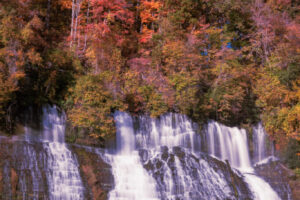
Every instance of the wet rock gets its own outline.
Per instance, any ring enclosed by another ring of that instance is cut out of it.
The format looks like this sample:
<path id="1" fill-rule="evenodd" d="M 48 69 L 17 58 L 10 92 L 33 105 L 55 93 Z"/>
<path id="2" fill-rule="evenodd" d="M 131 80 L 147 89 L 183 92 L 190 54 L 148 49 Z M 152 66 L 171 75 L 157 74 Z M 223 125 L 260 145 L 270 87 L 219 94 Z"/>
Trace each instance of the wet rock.
<path id="1" fill-rule="evenodd" d="M 168 199 L 177 200 L 189 200 L 212 199 L 252 199 L 252 196 L 247 184 L 244 182 L 241 174 L 231 169 L 231 167 L 222 162 L 204 154 L 195 155 L 180 147 L 176 147 L 169 149 L 166 147 L 162 147 L 159 152 L 148 152 L 149 156 L 148 160 L 141 159 L 144 164 L 144 168 L 153 176 L 157 183 L 157 188 L 160 193 L 160 198 L 163 200 Z"/>
<path id="2" fill-rule="evenodd" d="M 47 185 L 46 176 L 47 170 L 43 167 L 47 165 L 46 160 L 46 154 L 42 150 L 42 144 L 32 143 L 17 141 L 13 142 L 7 141 L 2 141 L 0 144 L 0 175 L 1 173 L 0 182 L 0 194 L 1 199 L 47 199 L 48 195 L 48 189 Z"/>
<path id="3" fill-rule="evenodd" d="M 43 146 L 48 144 L 32 142 L 21 141 L 1 140 L 0 145 L 0 199 L 7 199 L 40 200 L 38 199 L 48 200 L 49 196 L 48 189 L 47 174 L 51 172 L 48 167 L 50 165 L 48 157 L 49 155 Z M 90 148 L 91 151 L 78 147 L 70 146 L 78 160 L 79 161 L 81 176 L 85 183 L 84 199 L 106 200 L 108 192 L 113 189 L 114 182 L 111 170 L 111 166 L 104 161 L 99 154 L 92 152 L 93 148 Z"/>
<path id="4" fill-rule="evenodd" d="M 105 142 L 102 138 L 96 139 L 94 137 L 90 137 L 90 132 L 88 129 L 82 128 L 77 128 L 72 126 L 72 124 L 68 123 L 66 123 L 65 138 L 66 142 L 74 144 L 90 146 L 97 147 L 103 147 L 105 146 Z"/>
<path id="5" fill-rule="evenodd" d="M 143 149 L 142 148 L 139 152 L 139 155 L 143 162 L 145 162 L 148 158 L 148 151 Z"/>
<path id="6" fill-rule="evenodd" d="M 256 173 L 271 185 L 271 186 L 277 193 L 281 198 L 282 199 L 286 200 L 293 199 L 299 199 L 299 195 L 298 197 L 294 196 L 292 199 L 292 192 L 289 183 L 289 177 L 291 176 L 289 171 L 283 164 L 278 161 L 273 161 L 275 162 L 269 162 L 269 163 L 256 166 L 255 169 Z M 299 187 L 298 189 L 295 190 L 299 190 Z"/>
<path id="7" fill-rule="evenodd" d="M 300 200 L 300 177 L 296 177 L 296 179 L 291 179 L 290 178 L 289 183 L 292 193 L 293 200 Z"/>
<path id="8" fill-rule="evenodd" d="M 88 190 L 88 194 L 85 194 L 86 198 L 87 199 L 100 200 L 104 200 L 108 199 L 108 193 L 113 189 L 114 185 L 114 179 L 112 174 L 111 167 L 101 156 L 101 153 L 95 151 L 91 148 L 87 149 L 83 147 L 77 146 L 72 146 L 73 152 L 76 154 L 79 164 L 81 176 L 85 185 Z"/>

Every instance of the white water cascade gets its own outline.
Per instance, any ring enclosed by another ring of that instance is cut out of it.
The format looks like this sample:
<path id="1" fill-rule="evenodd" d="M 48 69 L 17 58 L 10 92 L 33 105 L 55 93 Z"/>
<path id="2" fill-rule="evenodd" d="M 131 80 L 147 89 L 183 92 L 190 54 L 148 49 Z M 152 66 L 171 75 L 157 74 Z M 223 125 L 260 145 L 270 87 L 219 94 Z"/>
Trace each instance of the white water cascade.
<path id="1" fill-rule="evenodd" d="M 122 112 L 116 112 L 114 116 L 116 121 L 117 131 L 117 155 L 107 155 L 108 159 L 109 159 L 112 166 L 112 171 L 115 178 L 115 186 L 114 190 L 109 193 L 109 199 L 112 200 L 159 200 L 156 192 L 155 183 L 154 179 L 148 175 L 142 164 L 138 153 L 135 149 L 135 139 L 132 120 L 131 116 L 126 113 Z"/>
<path id="2" fill-rule="evenodd" d="M 195 133 L 192 122 L 184 115 L 170 113 L 155 119 L 148 116 L 141 116 L 134 118 L 128 114 L 123 112 L 116 112 L 114 116 L 117 128 L 117 151 L 115 155 L 107 154 L 106 156 L 112 166 L 112 170 L 115 180 L 115 189 L 109 193 L 109 200 L 139 200 L 148 199 L 175 200 L 179 199 L 184 200 L 198 200 L 199 198 L 210 199 L 230 199 L 234 198 L 230 175 L 226 169 L 226 164 L 222 163 L 204 155 L 200 155 L 200 135 Z M 239 187 L 239 195 L 247 197 L 247 191 L 243 194 L 243 183 Z M 222 170 L 215 170 L 222 164 Z"/>
<path id="3" fill-rule="evenodd" d="M 244 175 L 247 182 L 254 193 L 255 199 L 259 200 L 263 200 L 270 199 L 275 200 L 280 199 L 276 192 L 270 187 L 270 185 L 261 178 L 255 175 L 254 170 L 251 164 L 246 133 L 244 129 L 233 128 L 222 125 L 214 121 L 210 121 L 207 126 L 207 141 L 209 145 L 209 153 L 213 156 L 220 158 L 222 160 L 228 160 L 231 165 L 236 168 L 240 170 Z"/>
<path id="4" fill-rule="evenodd" d="M 209 153 L 214 156 L 218 157 L 222 160 L 228 160 L 231 164 L 233 166 L 240 169 L 247 170 L 251 169 L 249 153 L 247 146 L 247 136 L 245 130 L 241 130 L 235 127 L 233 128 L 227 127 L 216 122 L 208 122 Z"/>
<path id="5" fill-rule="evenodd" d="M 59 115 L 56 107 L 47 107 L 43 109 L 43 133 L 44 141 L 49 141 L 48 145 L 43 146 L 49 151 L 48 162 L 48 166 L 50 173 L 48 177 L 48 183 L 49 187 L 50 199 L 55 200 L 79 200 L 84 198 L 84 189 L 78 168 L 78 164 L 76 159 L 68 148 L 64 141 L 65 121 L 65 117 L 63 113 Z"/>
<path id="6" fill-rule="evenodd" d="M 45 162 L 47 173 L 46 173 L 50 200 L 79 200 L 84 199 L 84 189 L 78 168 L 78 163 L 76 159 L 67 146 L 64 142 L 65 132 L 65 117 L 64 113 L 59 113 L 56 107 L 47 106 L 43 108 L 42 122 L 42 126 L 40 131 L 34 130 L 28 127 L 25 128 L 25 139 L 28 141 L 43 142 L 43 147 L 47 155 L 47 159 Z"/>
<path id="7" fill-rule="evenodd" d="M 201 146 L 201 142 L 200 135 L 195 133 L 192 123 L 190 119 L 184 115 L 172 113 L 167 114 L 163 115 L 158 118 L 152 118 L 148 116 L 139 116 L 137 120 L 138 126 L 136 133 L 136 142 L 138 147 L 149 149 L 150 148 L 156 148 L 161 146 L 165 146 L 170 147 L 178 146 L 190 149 L 194 152 L 200 151 Z"/>
<path id="8" fill-rule="evenodd" d="M 269 144 L 271 151 L 266 148 L 267 146 L 267 142 L 271 143 L 268 141 L 266 136 L 266 132 L 261 122 L 254 126 L 253 129 L 253 137 L 254 155 L 254 160 L 256 165 L 258 165 L 263 164 L 268 162 L 271 160 L 273 161 L 278 159 L 274 156 L 274 149 L 273 144 Z"/>
<path id="9" fill-rule="evenodd" d="M 169 113 L 156 118 L 145 116 L 133 117 L 123 112 L 114 112 L 117 131 L 116 149 L 105 150 L 92 147 L 83 147 L 91 153 L 97 152 L 101 159 L 95 166 L 100 167 L 99 176 L 106 180 L 100 184 L 108 194 L 108 200 L 191 200 L 208 199 L 212 200 L 227 199 L 280 200 L 277 194 L 266 181 L 259 177 L 255 173 L 259 174 L 267 180 L 283 199 L 290 199 L 290 190 L 287 182 L 282 178 L 272 178 L 273 172 L 268 173 L 277 162 L 253 167 L 255 159 L 251 165 L 246 131 L 238 128 L 231 128 L 212 121 L 207 124 L 205 131 L 200 132 L 196 124 L 184 115 Z M 93 194 L 93 190 L 85 189 L 89 184 L 83 185 L 79 170 L 79 164 L 75 155 L 79 155 L 77 151 L 73 153 L 65 141 L 65 122 L 66 116 L 55 107 L 46 106 L 43 110 L 40 126 L 35 122 L 40 120 L 34 119 L 35 115 L 30 118 L 26 118 L 25 136 L 16 137 L 11 140 L 2 140 L 0 147 L 5 156 L 3 164 L 3 185 L 7 192 L 0 195 L 0 199 L 13 199 L 15 195 L 13 189 L 18 188 L 20 192 L 16 198 L 26 200 L 26 199 L 73 200 L 89 199 Z M 257 124 L 253 130 L 254 156 L 260 161 L 264 161 L 270 154 L 268 147 L 268 139 L 261 124 Z M 273 174 L 280 177 L 282 170 Z M 17 186 L 15 181 L 18 176 Z"/>

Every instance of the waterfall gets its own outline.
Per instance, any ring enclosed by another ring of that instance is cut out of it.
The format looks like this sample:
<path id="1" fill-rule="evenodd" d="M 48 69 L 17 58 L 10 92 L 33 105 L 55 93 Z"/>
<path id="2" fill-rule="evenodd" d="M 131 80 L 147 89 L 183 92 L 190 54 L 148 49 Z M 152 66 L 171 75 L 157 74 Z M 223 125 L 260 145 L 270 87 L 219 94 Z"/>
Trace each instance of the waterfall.
<path id="1" fill-rule="evenodd" d="M 254 151 L 254 155 L 256 162 L 260 162 L 261 161 L 265 158 L 266 154 L 265 145 L 265 132 L 261 122 L 257 126 L 253 127 L 253 137 Z"/>
<path id="2" fill-rule="evenodd" d="M 156 193 L 155 182 L 152 177 L 148 175 L 141 162 L 138 151 L 135 150 L 135 139 L 132 120 L 131 116 L 126 113 L 122 112 L 116 112 L 114 116 L 116 122 L 117 132 L 117 151 L 116 155 L 107 155 L 108 158 L 112 167 L 112 171 L 115 178 L 115 186 L 114 190 L 110 192 L 109 197 L 110 200 L 159 200 Z"/>
<path id="3" fill-rule="evenodd" d="M 209 149 L 209 153 L 214 156 L 218 157 L 222 160 L 228 160 L 232 166 L 241 169 L 245 171 L 251 169 L 251 164 L 248 147 L 247 140 L 247 135 L 245 129 L 239 129 L 235 127 L 231 128 L 218 123 L 213 121 L 208 123 L 207 128 Z"/>
<path id="4" fill-rule="evenodd" d="M 43 195 L 47 192 L 45 189 L 46 184 L 43 178 L 44 174 L 42 170 L 41 170 L 44 166 L 43 161 L 46 155 L 41 151 L 38 150 L 42 148 L 42 145 L 37 145 L 35 146 L 31 144 L 25 143 L 19 141 L 12 143 L 6 141 L 0 144 L 1 154 L 7 155 L 3 158 L 4 164 L 2 173 L 2 190 L 0 193 L 0 199 L 24 199 L 22 200 L 30 199 L 35 200 L 42 199 L 46 199 L 46 195 Z M 17 187 L 18 189 L 17 197 L 13 189 Z"/>
<path id="5" fill-rule="evenodd" d="M 268 199 L 277 200 L 275 199 L 280 199 L 276 192 L 272 189 L 268 183 L 254 174 L 254 170 L 251 164 L 247 139 L 246 132 L 244 129 L 233 128 L 222 125 L 214 121 L 208 123 L 206 132 L 207 136 L 207 141 L 209 145 L 209 153 L 214 156 L 219 158 L 222 160 L 228 160 L 232 166 L 239 169 L 244 175 L 247 182 L 255 195 L 255 199 L 261 200 Z M 263 144 L 262 137 L 260 137 L 260 141 L 258 143 L 260 153 L 263 154 Z"/>
<path id="6" fill-rule="evenodd" d="M 110 187 L 106 187 L 108 181 L 100 187 L 105 187 L 109 200 L 189 200 L 210 199 L 214 200 L 221 199 L 252 199 L 259 200 L 270 199 L 275 200 L 280 199 L 277 194 L 266 181 L 255 174 L 259 174 L 271 183 L 272 187 L 279 191 L 282 199 L 289 195 L 288 186 L 280 187 L 272 182 L 263 172 L 256 169 L 267 167 L 268 165 L 255 166 L 255 171 L 250 158 L 246 130 L 235 127 L 229 127 L 210 120 L 203 132 L 197 132 L 198 128 L 186 115 L 167 113 L 155 119 L 145 115 L 134 117 L 124 112 L 115 112 L 114 117 L 116 124 L 116 148 L 112 150 L 102 150 L 97 153 L 106 164 L 106 172 L 97 177 L 102 177 L 106 173 L 112 173 L 114 177 Z M 0 144 L 2 165 L 2 175 L 4 194 L 0 194 L 0 198 L 11 199 L 15 197 L 24 200 L 28 199 L 73 200 L 86 199 L 93 195 L 94 189 L 85 190 L 79 171 L 79 165 L 75 153 L 82 162 L 87 158 L 76 151 L 72 152 L 65 142 L 65 133 L 66 115 L 56 107 L 45 106 L 43 109 L 40 129 L 34 129 L 29 125 L 25 127 L 25 135 L 16 137 L 8 142 L 3 139 Z M 260 162 L 265 160 L 269 154 L 268 149 L 265 145 L 267 139 L 262 124 L 258 124 L 253 130 L 254 156 Z M 98 173 L 102 170 L 102 164 L 96 164 Z M 92 152 L 98 150 L 93 147 L 86 147 Z M 86 167 L 88 163 L 84 163 L 82 168 Z M 87 166 L 91 170 L 95 171 L 92 167 Z M 14 187 L 19 191 L 17 195 Z M 90 180 L 85 179 L 88 185 Z M 84 169 L 82 174 L 86 175 Z"/>
<path id="7" fill-rule="evenodd" d="M 78 168 L 78 164 L 76 159 L 67 146 L 64 142 L 65 122 L 65 117 L 64 113 L 59 114 L 57 109 L 54 105 L 54 107 L 45 107 L 43 110 L 43 120 L 42 118 L 43 128 L 42 136 L 44 143 L 45 141 L 44 147 L 48 155 L 48 168 L 49 172 L 47 176 L 49 191 L 49 195 L 51 200 L 79 200 L 84 198 L 84 189 Z"/>
<path id="8" fill-rule="evenodd" d="M 200 135 L 195 133 L 191 120 L 184 115 L 172 113 L 168 113 L 157 118 L 152 118 L 148 116 L 140 116 L 135 120 L 137 125 L 136 136 L 136 142 L 138 147 L 145 148 L 154 148 L 162 146 L 172 147 L 179 146 L 190 149 L 195 152 L 200 151 L 201 143 Z"/>
<path id="9" fill-rule="evenodd" d="M 65 143 L 65 125 L 66 117 L 64 113 L 59 112 L 56 106 L 51 107 L 49 106 L 44 106 L 42 111 L 42 121 L 40 130 L 35 130 L 26 125 L 25 130 L 25 141 L 31 142 L 42 143 L 43 147 L 43 150 L 46 154 L 44 163 L 44 167 L 46 171 L 46 175 L 48 188 L 49 192 L 49 200 L 80 200 L 84 198 L 84 189 L 78 168 L 80 167 L 75 157 L 69 149 Z"/>
<path id="10" fill-rule="evenodd" d="M 128 114 L 123 112 L 115 112 L 114 117 L 116 122 L 117 132 L 117 142 L 116 154 L 108 154 L 106 155 L 111 165 L 116 184 L 114 190 L 110 192 L 109 199 L 113 200 L 126 199 L 151 199 L 174 200 L 178 199 L 187 200 L 210 199 L 235 199 L 237 195 L 243 199 L 251 199 L 250 191 L 239 174 L 232 171 L 226 164 L 208 156 L 205 156 L 200 153 L 200 135 L 196 133 L 192 122 L 184 115 L 169 113 L 155 119 L 148 116 L 141 116 L 134 118 Z M 232 176 L 237 181 L 235 188 L 232 184 Z"/>
<path id="11" fill-rule="evenodd" d="M 268 141 L 266 136 L 267 136 L 266 132 L 261 122 L 254 126 L 253 129 L 253 140 L 254 152 L 253 150 L 254 156 L 254 160 L 256 164 L 257 165 L 266 163 L 270 161 L 270 160 L 274 161 L 278 159 L 274 156 L 274 148 L 272 142 L 270 145 L 269 143 L 270 149 L 269 151 L 267 148 L 267 142 L 271 143 L 270 142 L 272 141 Z"/>

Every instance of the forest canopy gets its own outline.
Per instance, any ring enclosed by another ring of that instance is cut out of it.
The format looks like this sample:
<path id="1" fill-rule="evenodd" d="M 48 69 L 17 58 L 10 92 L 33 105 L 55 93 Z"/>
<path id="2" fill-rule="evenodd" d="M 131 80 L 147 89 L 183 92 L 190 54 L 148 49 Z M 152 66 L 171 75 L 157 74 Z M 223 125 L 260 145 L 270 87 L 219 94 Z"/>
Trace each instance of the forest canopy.
<path id="1" fill-rule="evenodd" d="M 116 110 L 125 110 L 134 114 L 147 113 L 154 117 L 169 111 L 183 113 L 200 123 L 213 119 L 229 125 L 239 125 L 252 124 L 262 120 L 268 133 L 279 143 L 292 138 L 300 140 L 300 2 L 295 0 L 153 0 L 1 0 L 0 5 L 0 121 L 1 129 L 7 132 L 13 132 L 19 113 L 27 107 L 53 103 L 57 104 L 64 108 L 73 127 L 85 130 L 90 137 L 103 139 L 111 137 L 114 132 L 112 113 Z"/>

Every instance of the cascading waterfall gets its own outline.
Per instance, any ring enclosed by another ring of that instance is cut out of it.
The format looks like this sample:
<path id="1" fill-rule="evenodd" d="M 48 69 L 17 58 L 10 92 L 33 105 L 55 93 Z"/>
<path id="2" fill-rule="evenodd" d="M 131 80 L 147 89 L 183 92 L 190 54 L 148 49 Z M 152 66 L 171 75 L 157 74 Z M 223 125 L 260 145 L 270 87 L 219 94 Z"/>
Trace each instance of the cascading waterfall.
<path id="1" fill-rule="evenodd" d="M 235 193 L 243 198 L 247 198 L 251 197 L 246 186 L 237 174 L 233 175 L 225 164 L 208 156 L 200 155 L 200 135 L 195 133 L 192 122 L 184 115 L 170 113 L 162 116 L 158 119 L 154 119 L 147 116 L 140 116 L 136 118 L 132 118 L 129 114 L 122 112 L 116 112 L 114 116 L 117 128 L 117 150 L 116 155 L 106 155 L 111 163 L 116 184 L 114 189 L 109 195 L 111 200 L 122 199 L 151 199 L 174 200 L 178 199 L 187 200 L 196 200 L 200 198 L 208 199 L 232 199 L 236 198 Z M 232 185 L 232 175 L 236 180 L 240 180 L 240 184 L 235 189 Z M 218 167 L 222 167 L 219 171 Z"/>
<path id="2" fill-rule="evenodd" d="M 268 165 L 252 166 L 249 151 L 246 130 L 228 127 L 212 121 L 207 124 L 205 131 L 200 134 L 196 133 L 198 127 L 184 115 L 169 113 L 156 118 L 145 116 L 133 117 L 123 112 L 114 112 L 117 131 L 116 149 L 107 151 L 101 150 L 99 154 L 107 164 L 106 170 L 114 179 L 107 180 L 106 185 L 110 180 L 111 186 L 107 190 L 109 200 L 190 200 L 209 199 L 213 200 L 222 199 L 270 199 L 274 200 L 280 199 L 268 183 L 254 173 L 260 174 L 259 167 L 263 168 Z M 25 126 L 25 137 L 16 137 L 10 143 L 6 143 L 2 140 L 0 147 L 8 157 L 4 157 L 2 174 L 2 179 L 5 186 L 6 194 L 0 194 L 0 198 L 11 199 L 15 196 L 19 199 L 25 199 L 76 200 L 90 198 L 90 192 L 84 188 L 79 171 L 79 164 L 74 153 L 76 152 L 80 161 L 85 158 L 79 156 L 77 151 L 71 152 L 64 140 L 65 128 L 65 115 L 55 107 L 48 106 L 43 108 L 41 128 L 38 130 Z M 258 124 L 253 130 L 254 153 L 255 161 L 264 161 L 270 154 L 265 145 L 267 139 L 262 125 Z M 284 200 L 289 194 L 288 187 L 279 187 L 262 174 L 278 192 Z M 86 147 L 92 152 L 97 150 L 93 147 Z M 17 195 L 12 188 L 19 188 Z M 210 155 L 204 153 L 206 149 Z M 86 174 L 83 169 L 82 174 Z"/>
<path id="3" fill-rule="evenodd" d="M 239 169 L 244 175 L 247 182 L 255 195 L 255 199 L 261 200 L 268 199 L 277 200 L 275 199 L 280 199 L 276 192 L 272 189 L 268 183 L 254 174 L 254 170 L 251 164 L 247 140 L 246 131 L 243 129 L 233 128 L 222 125 L 214 121 L 210 121 L 207 126 L 207 141 L 209 145 L 209 152 L 210 154 L 219 158 L 222 160 L 228 160 L 232 166 Z M 260 144 L 260 151 L 263 151 L 262 144 Z M 258 143 L 262 143 L 261 141 Z"/>
<path id="4" fill-rule="evenodd" d="M 114 175 L 115 179 L 115 186 L 114 190 L 110 192 L 109 197 L 110 200 L 159 200 L 156 193 L 155 182 L 152 177 L 148 175 L 142 164 L 138 153 L 135 149 L 135 139 L 132 120 L 131 116 L 126 113 L 120 112 L 116 112 L 114 116 L 116 121 L 117 131 L 117 151 L 116 155 L 107 155 L 108 159 L 109 159 L 112 166 L 112 171 Z"/>
<path id="5" fill-rule="evenodd" d="M 78 164 L 75 158 L 64 142 L 65 120 L 64 114 L 59 115 L 56 107 L 45 107 L 43 110 L 43 132 L 42 136 L 45 143 L 44 147 L 48 153 L 48 166 L 49 172 L 48 177 L 49 195 L 51 200 L 79 200 L 84 198 L 84 189 L 78 168 Z"/>
<path id="6" fill-rule="evenodd" d="M 46 153 L 46 160 L 44 164 L 47 172 L 46 173 L 47 182 L 49 193 L 49 200 L 80 200 L 84 198 L 84 189 L 78 168 L 79 164 L 78 164 L 76 159 L 72 153 L 68 148 L 64 141 L 65 133 L 65 118 L 66 118 L 64 113 L 59 113 L 56 107 L 45 106 L 43 109 L 42 118 L 42 125 L 41 130 L 34 130 L 29 127 L 25 127 L 25 139 L 29 142 L 33 142 L 42 143 L 44 150 Z"/>

